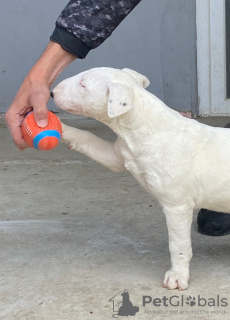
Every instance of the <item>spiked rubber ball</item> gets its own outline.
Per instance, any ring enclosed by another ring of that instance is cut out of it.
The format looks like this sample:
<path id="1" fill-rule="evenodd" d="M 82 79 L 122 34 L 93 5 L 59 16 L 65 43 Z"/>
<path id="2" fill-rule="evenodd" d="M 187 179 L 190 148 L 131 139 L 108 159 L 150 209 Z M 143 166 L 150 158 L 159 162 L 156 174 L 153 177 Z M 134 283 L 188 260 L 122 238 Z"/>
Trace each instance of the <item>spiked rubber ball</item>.
<path id="1" fill-rule="evenodd" d="M 48 112 L 48 125 L 43 128 L 40 127 L 36 124 L 33 111 L 32 110 L 25 118 L 22 124 L 22 134 L 24 139 L 29 146 L 41 150 L 50 150 L 56 148 L 61 138 L 62 130 L 61 123 L 59 119 L 56 115 L 49 111 Z"/>

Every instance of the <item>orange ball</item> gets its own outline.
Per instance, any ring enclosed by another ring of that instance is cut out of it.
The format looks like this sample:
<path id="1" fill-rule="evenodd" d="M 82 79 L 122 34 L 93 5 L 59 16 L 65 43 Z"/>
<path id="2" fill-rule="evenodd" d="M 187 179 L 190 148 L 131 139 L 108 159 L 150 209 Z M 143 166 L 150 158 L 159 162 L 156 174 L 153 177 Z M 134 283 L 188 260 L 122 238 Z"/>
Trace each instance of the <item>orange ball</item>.
<path id="1" fill-rule="evenodd" d="M 29 146 L 41 150 L 50 150 L 55 148 L 58 144 L 61 138 L 62 130 L 61 123 L 59 119 L 56 115 L 49 111 L 48 112 L 48 124 L 46 127 L 42 128 L 37 125 L 34 118 L 34 114 L 32 110 L 25 118 L 22 124 L 22 134 L 24 139 Z"/>

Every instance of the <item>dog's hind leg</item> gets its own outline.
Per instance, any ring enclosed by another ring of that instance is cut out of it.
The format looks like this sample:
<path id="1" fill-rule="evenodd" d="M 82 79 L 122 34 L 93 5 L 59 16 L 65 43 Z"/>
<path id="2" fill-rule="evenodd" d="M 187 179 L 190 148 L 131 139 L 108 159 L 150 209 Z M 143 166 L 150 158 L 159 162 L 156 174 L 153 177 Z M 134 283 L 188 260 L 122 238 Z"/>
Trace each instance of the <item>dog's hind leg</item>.
<path id="1" fill-rule="evenodd" d="M 169 289 L 176 289 L 183 290 L 188 288 L 189 272 L 189 263 L 192 257 L 191 236 L 191 228 L 193 209 L 187 205 L 177 207 L 164 207 L 163 210 L 165 214 L 168 229 L 169 241 L 169 247 L 171 258 L 172 267 L 165 275 L 163 283 L 163 287 Z"/>

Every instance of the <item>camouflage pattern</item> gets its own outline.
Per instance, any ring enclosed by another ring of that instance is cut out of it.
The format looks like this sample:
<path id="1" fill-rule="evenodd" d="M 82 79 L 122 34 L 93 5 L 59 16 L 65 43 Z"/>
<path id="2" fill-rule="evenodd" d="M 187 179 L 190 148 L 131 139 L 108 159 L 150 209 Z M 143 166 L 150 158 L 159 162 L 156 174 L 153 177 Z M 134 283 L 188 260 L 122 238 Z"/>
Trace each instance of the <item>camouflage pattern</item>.
<path id="1" fill-rule="evenodd" d="M 71 0 L 65 8 L 57 20 L 56 25 L 65 29 L 70 33 L 77 37 L 91 49 L 96 48 L 110 36 L 114 30 L 121 22 L 142 0 L 123 0 L 119 1 L 111 0 Z"/>

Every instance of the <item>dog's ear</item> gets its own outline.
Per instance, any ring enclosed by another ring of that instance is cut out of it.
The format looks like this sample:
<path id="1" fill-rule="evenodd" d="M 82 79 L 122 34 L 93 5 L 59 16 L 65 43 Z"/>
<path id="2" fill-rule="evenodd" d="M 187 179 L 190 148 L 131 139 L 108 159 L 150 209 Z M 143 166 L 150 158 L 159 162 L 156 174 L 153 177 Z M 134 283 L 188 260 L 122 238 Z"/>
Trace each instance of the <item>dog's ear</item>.
<path id="1" fill-rule="evenodd" d="M 133 108 L 133 103 L 134 95 L 133 91 L 130 87 L 125 84 L 119 83 L 111 83 L 110 85 L 109 83 L 108 94 L 108 115 L 110 118 L 114 118 L 123 114 L 129 111 Z"/>
<path id="2" fill-rule="evenodd" d="M 150 83 L 149 79 L 145 76 L 131 69 L 125 68 L 121 70 L 127 73 L 128 73 L 133 76 L 138 83 L 144 88 L 147 88 L 148 87 Z"/>

